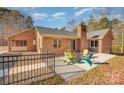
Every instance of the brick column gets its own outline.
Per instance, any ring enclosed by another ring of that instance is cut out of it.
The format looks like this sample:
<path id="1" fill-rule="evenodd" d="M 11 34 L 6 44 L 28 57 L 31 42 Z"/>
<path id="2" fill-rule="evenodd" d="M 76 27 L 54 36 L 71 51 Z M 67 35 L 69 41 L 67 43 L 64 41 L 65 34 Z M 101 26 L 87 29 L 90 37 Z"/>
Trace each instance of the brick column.
<path id="1" fill-rule="evenodd" d="M 12 48 L 11 42 L 12 41 L 8 39 L 8 51 L 12 51 L 11 46 Z"/>
<path id="2" fill-rule="evenodd" d="M 97 52 L 102 53 L 102 40 L 100 39 L 98 43 L 98 49 L 99 51 Z"/>

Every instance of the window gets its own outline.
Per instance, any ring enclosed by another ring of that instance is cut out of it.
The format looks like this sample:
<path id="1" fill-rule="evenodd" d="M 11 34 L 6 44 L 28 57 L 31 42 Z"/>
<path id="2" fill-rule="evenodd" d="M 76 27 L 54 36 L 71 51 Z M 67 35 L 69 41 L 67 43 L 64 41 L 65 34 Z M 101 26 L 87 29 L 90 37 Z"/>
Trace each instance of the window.
<path id="1" fill-rule="evenodd" d="M 24 40 L 24 45 L 22 46 L 27 46 L 27 42 L 28 41 Z"/>
<path id="2" fill-rule="evenodd" d="M 60 49 L 62 44 L 61 43 L 60 39 L 58 42 L 58 48 Z"/>
<path id="3" fill-rule="evenodd" d="M 90 42 L 90 46 L 91 48 L 95 48 L 98 47 L 98 40 L 91 40 Z"/>
<path id="4" fill-rule="evenodd" d="M 98 47 L 98 40 L 95 40 L 95 47 Z"/>
<path id="5" fill-rule="evenodd" d="M 19 40 L 16 40 L 16 46 L 19 46 Z"/>
<path id="6" fill-rule="evenodd" d="M 62 45 L 61 41 L 56 39 L 53 41 L 53 48 L 58 49 L 60 49 Z"/>
<path id="7" fill-rule="evenodd" d="M 91 47 L 94 47 L 94 42 L 95 41 L 91 40 Z"/>
<path id="8" fill-rule="evenodd" d="M 13 40 L 12 42 L 12 46 L 27 46 L 27 41 L 25 40 Z"/>
<path id="9" fill-rule="evenodd" d="M 54 40 L 53 44 L 53 48 L 57 48 L 57 40 Z"/>
<path id="10" fill-rule="evenodd" d="M 19 46 L 23 46 L 24 42 L 22 40 L 18 43 L 20 43 Z"/>

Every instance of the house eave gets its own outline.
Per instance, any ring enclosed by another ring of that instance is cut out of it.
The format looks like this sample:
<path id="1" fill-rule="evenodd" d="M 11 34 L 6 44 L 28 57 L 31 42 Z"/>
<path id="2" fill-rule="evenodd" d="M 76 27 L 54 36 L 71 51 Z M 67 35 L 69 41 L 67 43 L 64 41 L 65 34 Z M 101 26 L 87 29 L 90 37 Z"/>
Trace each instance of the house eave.
<path id="1" fill-rule="evenodd" d="M 45 35 L 41 35 L 39 36 L 50 37 L 57 38 L 61 38 L 74 39 L 80 39 L 78 37 L 74 37 L 66 36 L 57 35 L 53 35 L 43 34 Z"/>
<path id="2" fill-rule="evenodd" d="M 91 39 L 87 39 L 90 40 L 102 40 L 102 38 L 89 38 Z"/>

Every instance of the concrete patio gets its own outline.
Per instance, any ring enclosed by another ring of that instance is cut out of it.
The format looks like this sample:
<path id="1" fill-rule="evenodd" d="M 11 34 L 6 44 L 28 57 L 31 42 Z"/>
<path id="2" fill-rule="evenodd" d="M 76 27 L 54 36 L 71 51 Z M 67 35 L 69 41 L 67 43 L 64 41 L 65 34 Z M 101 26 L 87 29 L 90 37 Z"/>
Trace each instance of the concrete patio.
<path id="1" fill-rule="evenodd" d="M 115 55 L 107 54 L 99 53 L 95 53 L 93 57 L 95 58 L 91 59 L 93 61 L 93 65 L 91 66 L 85 63 L 76 63 L 72 65 L 67 65 L 67 63 L 64 63 L 64 57 L 56 57 L 56 64 L 55 69 L 57 74 L 61 75 L 63 79 L 64 78 L 66 80 L 68 80 L 81 74 L 82 73 L 84 73 L 89 70 L 101 64 L 105 64 L 106 61 L 114 57 L 115 57 Z"/>

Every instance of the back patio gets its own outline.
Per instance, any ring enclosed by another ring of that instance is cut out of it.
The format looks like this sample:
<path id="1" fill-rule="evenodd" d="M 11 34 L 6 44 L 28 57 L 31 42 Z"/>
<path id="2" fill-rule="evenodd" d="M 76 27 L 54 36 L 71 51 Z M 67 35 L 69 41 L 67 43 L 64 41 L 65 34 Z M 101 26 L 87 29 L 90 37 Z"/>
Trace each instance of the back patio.
<path id="1" fill-rule="evenodd" d="M 64 62 L 64 57 L 56 57 L 55 66 L 56 64 L 55 69 L 56 73 L 60 75 L 61 75 L 62 78 L 66 80 L 70 80 L 72 78 L 76 77 L 82 73 L 84 73 L 97 66 L 101 64 L 107 64 L 105 65 L 109 64 L 105 62 L 109 60 L 114 57 L 115 57 L 115 55 L 100 53 L 96 53 L 96 55 L 95 53 L 93 57 L 95 57 L 91 59 L 93 62 L 93 66 L 88 65 L 90 64 L 82 63 L 77 63 L 70 65 L 66 65 L 68 64 Z"/>
<path id="2" fill-rule="evenodd" d="M 75 77 L 77 77 L 82 74 L 85 73 L 90 70 L 94 68 L 99 65 L 105 64 L 106 66 L 110 64 L 108 63 L 106 63 L 106 62 L 114 57 L 115 57 L 115 55 L 109 54 L 100 53 L 96 53 L 92 56 L 94 57 L 90 60 L 94 63 L 93 64 L 91 67 L 89 64 L 85 63 L 75 63 L 71 65 L 68 65 L 65 61 L 64 63 L 64 58 L 63 56 L 57 57 L 56 55 L 55 60 L 55 70 L 56 74 L 61 76 L 65 81 L 67 81 L 74 78 Z M 13 52 L 8 53 L 5 53 L 6 56 L 6 54 L 9 55 L 17 55 L 21 53 L 18 52 Z M 25 52 L 24 53 L 25 56 L 25 53 L 27 53 L 27 55 L 30 54 L 36 54 L 36 52 Z M 35 63 L 36 67 L 38 64 L 39 63 Z M 22 55 L 23 55 L 22 51 L 21 54 Z M 37 67 L 34 69 L 38 69 Z M 2 70 L 0 71 L 1 73 L 2 71 Z M 30 65 L 29 66 L 30 68 Z"/>

